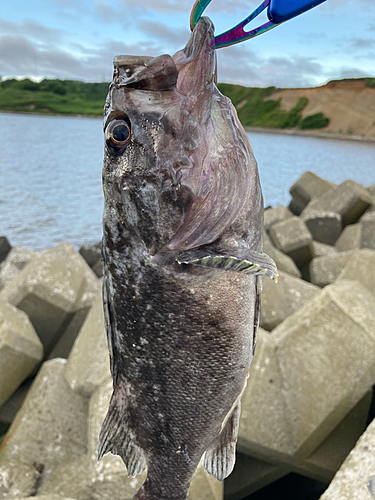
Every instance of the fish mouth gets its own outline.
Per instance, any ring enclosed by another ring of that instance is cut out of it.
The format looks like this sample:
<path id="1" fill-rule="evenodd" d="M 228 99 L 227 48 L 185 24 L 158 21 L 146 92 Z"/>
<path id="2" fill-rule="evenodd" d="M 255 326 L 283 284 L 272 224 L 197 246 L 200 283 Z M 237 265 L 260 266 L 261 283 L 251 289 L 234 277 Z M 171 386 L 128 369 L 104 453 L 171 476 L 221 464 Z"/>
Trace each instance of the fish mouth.
<path id="1" fill-rule="evenodd" d="M 114 58 L 114 66 L 113 85 L 141 90 L 170 90 L 176 87 L 184 93 L 190 90 L 191 85 L 186 85 L 187 80 L 191 82 L 193 74 L 206 84 L 215 79 L 216 67 L 216 60 L 213 47 L 214 29 L 213 22 L 207 17 L 201 17 L 197 23 L 185 48 L 177 52 L 174 56 L 164 55 L 156 57 L 119 55 Z"/>

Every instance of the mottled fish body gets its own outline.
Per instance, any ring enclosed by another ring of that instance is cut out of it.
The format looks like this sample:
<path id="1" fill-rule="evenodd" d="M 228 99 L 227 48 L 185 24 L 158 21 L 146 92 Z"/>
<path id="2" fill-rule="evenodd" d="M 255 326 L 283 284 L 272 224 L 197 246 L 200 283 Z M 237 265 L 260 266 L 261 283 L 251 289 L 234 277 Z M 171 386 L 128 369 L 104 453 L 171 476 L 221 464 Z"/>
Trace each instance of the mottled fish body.
<path id="1" fill-rule="evenodd" d="M 114 391 L 99 439 L 99 457 L 110 451 L 121 456 L 131 477 L 148 468 L 147 481 L 134 498 L 148 500 L 186 500 L 192 476 L 203 454 L 205 469 L 222 481 L 234 467 L 240 403 L 254 349 L 258 323 L 262 275 L 276 276 L 274 262 L 262 252 L 263 203 L 256 162 L 248 139 L 229 100 L 218 91 L 215 82 L 215 55 L 211 45 L 214 27 L 208 18 L 200 18 L 186 47 L 172 57 L 165 55 L 154 58 L 123 56 L 115 58 L 115 71 L 105 109 L 105 130 L 106 146 L 103 170 L 105 200 L 103 252 L 104 268 L 104 305 Z"/>

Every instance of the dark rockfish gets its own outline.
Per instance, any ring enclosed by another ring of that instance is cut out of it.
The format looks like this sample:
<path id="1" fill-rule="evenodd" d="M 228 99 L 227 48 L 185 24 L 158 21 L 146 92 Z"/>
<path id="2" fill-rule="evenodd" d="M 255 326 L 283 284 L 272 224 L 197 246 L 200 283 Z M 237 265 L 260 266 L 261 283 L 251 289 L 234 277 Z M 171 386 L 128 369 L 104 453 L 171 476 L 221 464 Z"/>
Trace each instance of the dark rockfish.
<path id="1" fill-rule="evenodd" d="M 148 467 L 147 481 L 134 498 L 152 500 L 186 500 L 191 478 L 203 454 L 206 470 L 221 481 L 231 472 L 234 464 L 241 395 L 245 384 L 255 344 L 260 302 L 261 275 L 276 276 L 274 262 L 262 252 L 263 204 L 256 163 L 251 146 L 229 99 L 220 94 L 215 84 L 215 53 L 210 46 L 213 36 L 213 26 L 209 18 L 200 18 L 186 47 L 173 56 L 147 57 L 118 56 L 114 62 L 115 71 L 105 109 L 105 134 L 106 146 L 103 171 L 105 199 L 103 252 L 104 260 L 104 300 L 114 391 L 99 439 L 99 457 L 110 451 L 122 457 L 132 477 Z"/>

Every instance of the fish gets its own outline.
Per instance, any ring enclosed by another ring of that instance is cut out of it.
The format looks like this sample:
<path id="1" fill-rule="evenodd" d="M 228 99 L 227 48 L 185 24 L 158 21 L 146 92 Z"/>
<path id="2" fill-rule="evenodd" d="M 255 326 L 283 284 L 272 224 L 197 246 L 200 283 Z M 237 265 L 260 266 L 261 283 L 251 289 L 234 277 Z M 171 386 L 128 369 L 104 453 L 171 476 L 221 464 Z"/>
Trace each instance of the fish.
<path id="1" fill-rule="evenodd" d="M 277 277 L 276 265 L 262 250 L 263 202 L 257 165 L 250 142 L 229 99 L 220 93 L 216 84 L 216 55 L 212 46 L 214 27 L 209 18 L 203 16 L 196 25 L 185 48 L 170 56 L 115 56 L 114 72 L 105 106 L 104 119 L 105 149 L 103 167 L 104 208 L 103 223 L 103 300 L 113 386 L 113 392 L 99 436 L 98 458 L 109 452 L 123 458 L 129 476 L 137 476 L 147 467 L 147 479 L 134 498 L 138 500 L 186 500 L 193 473 L 202 458 L 205 469 L 220 481 L 228 476 L 234 467 L 241 401 L 255 347 L 259 316 L 262 276 Z"/>

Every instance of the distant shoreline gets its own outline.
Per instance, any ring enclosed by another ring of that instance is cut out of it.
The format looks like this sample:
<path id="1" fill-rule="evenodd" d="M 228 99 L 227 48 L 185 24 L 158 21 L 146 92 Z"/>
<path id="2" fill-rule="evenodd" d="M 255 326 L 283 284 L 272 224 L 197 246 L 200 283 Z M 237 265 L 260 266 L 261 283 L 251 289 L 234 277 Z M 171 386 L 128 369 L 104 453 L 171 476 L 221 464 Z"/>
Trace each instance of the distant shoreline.
<path id="1" fill-rule="evenodd" d="M 351 135 L 333 133 L 312 131 L 314 130 L 305 131 L 293 129 L 282 129 L 262 127 L 253 127 L 245 126 L 244 129 L 250 133 L 261 133 L 298 136 L 349 141 L 375 143 L 375 138 Z M 100 115 L 66 114 L 48 113 L 38 113 L 14 111 L 0 110 L 0 114 L 9 114 L 29 116 L 35 116 L 77 118 L 103 119 L 104 118 Z"/>
<path id="2" fill-rule="evenodd" d="M 246 132 L 277 134 L 282 135 L 288 135 L 310 137 L 339 140 L 349 141 L 364 142 L 375 143 L 375 138 L 351 135 L 339 134 L 335 133 L 323 132 L 316 132 L 312 130 L 306 131 L 299 130 L 293 129 L 281 129 L 261 127 L 250 127 L 246 126 L 245 128 Z"/>

